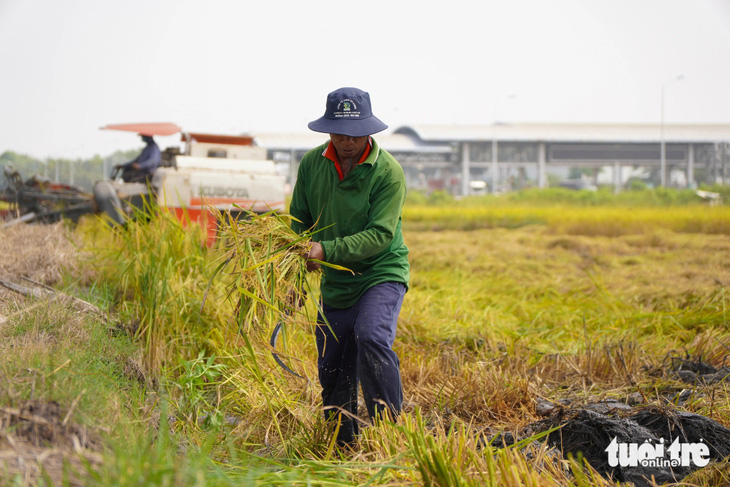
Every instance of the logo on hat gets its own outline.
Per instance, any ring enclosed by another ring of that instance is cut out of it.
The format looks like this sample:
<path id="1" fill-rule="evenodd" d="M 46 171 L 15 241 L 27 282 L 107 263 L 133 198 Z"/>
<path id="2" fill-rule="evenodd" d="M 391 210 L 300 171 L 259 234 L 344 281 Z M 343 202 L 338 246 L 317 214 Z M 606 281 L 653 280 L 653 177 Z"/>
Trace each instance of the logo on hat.
<path id="1" fill-rule="evenodd" d="M 336 111 L 334 113 L 335 118 L 359 118 L 361 112 L 352 110 L 357 110 L 357 104 L 353 100 L 349 99 L 344 99 L 338 103 Z"/>

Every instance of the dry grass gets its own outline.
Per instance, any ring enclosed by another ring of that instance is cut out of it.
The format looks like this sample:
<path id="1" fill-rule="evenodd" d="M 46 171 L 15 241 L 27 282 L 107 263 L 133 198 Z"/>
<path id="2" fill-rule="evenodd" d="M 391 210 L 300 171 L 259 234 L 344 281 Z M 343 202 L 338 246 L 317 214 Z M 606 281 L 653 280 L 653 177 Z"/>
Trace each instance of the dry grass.
<path id="1" fill-rule="evenodd" d="M 77 262 L 78 251 L 67 228 L 61 223 L 50 225 L 30 225 L 20 224 L 0 229 L 0 253 L 3 257 L 0 261 L 0 279 L 17 277 L 23 275 L 40 282 L 51 285 L 60 282 L 65 271 L 72 272 L 78 270 L 74 267 Z"/>
<path id="2" fill-rule="evenodd" d="M 496 332 L 507 333 L 530 329 L 530 338 L 543 337 L 546 352 L 551 350 L 550 342 L 580 344 L 588 337 L 592 341 L 613 335 L 630 320 L 639 320 L 645 333 L 680 333 L 676 338 L 687 338 L 686 331 L 665 321 L 660 326 L 655 323 L 659 313 L 678 314 L 685 308 L 698 307 L 712 303 L 721 308 L 723 283 L 730 282 L 730 267 L 724 257 L 730 249 L 730 241 L 726 236 L 708 235 L 697 236 L 660 232 L 644 237 L 629 236 L 617 238 L 555 235 L 535 226 L 517 231 L 501 229 L 467 232 L 407 232 L 407 242 L 411 248 L 412 288 L 404 304 L 401 329 L 408 333 L 412 326 L 424 340 L 435 334 L 444 339 L 453 334 L 490 339 Z M 458 241 L 458 258 L 454 257 L 454 243 Z"/>
<path id="3" fill-rule="evenodd" d="M 690 354 L 721 368 L 730 350 L 723 283 L 730 282 L 730 265 L 726 263 L 730 242 L 726 235 L 692 235 L 661 230 L 617 237 L 561 234 L 544 227 L 531 226 L 516 230 L 496 229 L 465 232 L 447 231 L 437 232 L 407 231 L 405 237 L 411 251 L 412 282 L 402 310 L 396 347 L 400 355 L 407 401 L 431 418 L 444 418 L 490 430 L 515 428 L 539 419 L 534 408 L 540 399 L 580 404 L 610 397 L 622 400 L 638 395 L 640 401 L 660 402 L 688 387 L 667 372 L 669 356 Z M 728 398 L 723 386 L 702 387 L 701 399 L 685 406 L 693 411 L 710 414 L 727 425 Z"/>
<path id="4" fill-rule="evenodd" d="M 730 278 L 730 269 L 723 261 L 730 244 L 726 235 L 694 235 L 657 230 L 631 236 L 573 235 L 535 226 L 514 230 L 504 229 L 430 232 L 406 231 L 405 239 L 411 250 L 412 282 L 401 315 L 396 349 L 401 359 L 405 396 L 405 415 L 397 427 L 382 425 L 364 430 L 363 448 L 352 460 L 387 463 L 401 457 L 403 461 L 384 472 L 381 483 L 480 484 L 486 481 L 481 472 L 495 469 L 488 477 L 497 485 L 533 484 L 538 485 L 598 484 L 604 481 L 588 471 L 580 482 L 575 465 L 554 454 L 509 451 L 494 454 L 495 462 L 491 467 L 476 445 L 480 436 L 520 428 L 540 418 L 536 408 L 539 401 L 570 401 L 574 406 L 607 398 L 664 404 L 688 386 L 667 372 L 666 356 L 680 350 L 720 366 L 728 350 L 723 284 Z M 236 406 L 247 420 L 233 431 L 244 444 L 265 436 L 266 452 L 327 460 L 332 456 L 329 436 L 318 419 L 318 392 L 310 328 L 293 327 L 288 350 L 307 383 L 283 376 L 270 359 L 267 348 L 248 343 L 237 348 L 241 362 L 229 382 Z M 728 423 L 728 396 L 723 386 L 705 387 L 683 407 Z M 438 459 L 469 458 L 452 469 L 442 470 Z M 433 434 L 435 443 L 415 444 Z M 436 428 L 426 433 L 420 429 L 425 422 Z M 372 478 L 370 469 L 362 478 Z"/>

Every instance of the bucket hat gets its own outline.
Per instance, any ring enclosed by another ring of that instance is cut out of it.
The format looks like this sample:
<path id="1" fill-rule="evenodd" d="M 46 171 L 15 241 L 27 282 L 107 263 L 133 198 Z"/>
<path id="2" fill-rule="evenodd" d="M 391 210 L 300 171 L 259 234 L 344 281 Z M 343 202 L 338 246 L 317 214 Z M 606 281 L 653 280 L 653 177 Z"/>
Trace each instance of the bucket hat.
<path id="1" fill-rule="evenodd" d="M 329 93 L 327 97 L 325 115 L 309 123 L 308 128 L 317 132 L 328 133 L 358 137 L 367 136 L 385 130 L 388 126 L 372 114 L 372 108 L 369 93 L 354 87 L 344 87 Z"/>

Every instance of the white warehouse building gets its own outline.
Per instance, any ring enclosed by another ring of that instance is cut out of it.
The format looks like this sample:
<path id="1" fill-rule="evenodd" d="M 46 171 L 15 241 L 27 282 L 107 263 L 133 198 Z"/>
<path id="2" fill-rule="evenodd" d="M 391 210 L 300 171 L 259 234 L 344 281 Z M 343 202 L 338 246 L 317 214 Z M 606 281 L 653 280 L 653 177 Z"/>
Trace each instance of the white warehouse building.
<path id="1" fill-rule="evenodd" d="M 554 184 L 578 188 L 608 182 L 619 192 L 632 177 L 643 181 L 647 184 L 694 188 L 700 183 L 730 183 L 730 124 L 616 124 L 498 123 L 484 126 L 435 125 L 408 125 L 374 136 L 380 145 L 394 155 L 404 168 L 409 188 L 430 191 L 439 189 L 463 196 L 481 188 L 495 193 L 530 187 L 544 188 Z M 260 134 L 255 136 L 256 144 L 267 149 L 269 158 L 288 167 L 288 175 L 293 183 L 297 165 L 306 151 L 327 140 L 327 134 L 310 133 L 306 134 Z"/>

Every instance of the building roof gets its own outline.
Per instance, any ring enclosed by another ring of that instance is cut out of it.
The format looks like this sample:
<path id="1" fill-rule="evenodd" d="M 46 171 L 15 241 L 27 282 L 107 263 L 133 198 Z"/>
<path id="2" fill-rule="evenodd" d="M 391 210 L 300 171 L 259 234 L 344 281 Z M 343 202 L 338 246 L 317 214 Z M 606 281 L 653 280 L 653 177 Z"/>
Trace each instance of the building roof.
<path id="1" fill-rule="evenodd" d="M 498 140 L 502 141 L 596 143 L 658 143 L 661 139 L 661 124 L 610 124 L 546 123 L 499 123 L 490 125 L 412 125 L 399 127 L 393 134 L 410 135 L 428 143 L 453 141 L 460 142 Z M 710 143 L 730 141 L 730 124 L 664 124 L 664 141 L 670 143 Z"/>

